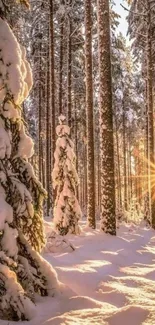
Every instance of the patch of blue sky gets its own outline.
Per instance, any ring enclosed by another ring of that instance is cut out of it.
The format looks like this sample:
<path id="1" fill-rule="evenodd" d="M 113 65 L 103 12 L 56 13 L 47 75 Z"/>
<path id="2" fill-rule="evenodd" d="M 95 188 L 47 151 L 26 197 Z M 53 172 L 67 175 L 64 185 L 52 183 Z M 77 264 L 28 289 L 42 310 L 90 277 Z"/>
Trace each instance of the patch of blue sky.
<path id="1" fill-rule="evenodd" d="M 126 37 L 128 28 L 128 24 L 126 18 L 128 14 L 128 12 L 124 10 L 122 6 L 120 5 L 123 4 L 126 8 L 127 6 L 127 5 L 125 1 L 123 0 L 114 0 L 115 2 L 114 10 L 121 16 L 119 20 L 119 22 L 120 22 L 118 27 L 117 30 L 118 34 L 120 32 L 122 33 L 124 37 Z"/>

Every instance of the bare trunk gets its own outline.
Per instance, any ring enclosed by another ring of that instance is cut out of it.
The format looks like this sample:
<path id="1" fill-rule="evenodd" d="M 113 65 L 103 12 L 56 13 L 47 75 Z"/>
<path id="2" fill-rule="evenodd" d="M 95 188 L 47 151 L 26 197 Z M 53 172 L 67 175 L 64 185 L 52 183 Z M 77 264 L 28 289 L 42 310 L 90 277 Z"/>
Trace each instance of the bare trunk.
<path id="1" fill-rule="evenodd" d="M 55 131 L 55 74 L 54 70 L 55 68 L 54 49 L 54 35 L 53 16 L 53 0 L 49 0 L 50 2 L 50 47 L 51 51 L 50 52 L 51 60 L 50 73 L 51 77 L 50 82 L 50 87 L 51 105 L 51 132 L 52 156 L 51 161 L 52 159 L 52 167 L 53 169 L 54 161 L 54 155 L 56 138 Z"/>
<path id="2" fill-rule="evenodd" d="M 78 174 L 78 142 L 77 133 L 78 125 L 77 121 L 76 102 L 75 97 L 74 100 L 74 132 L 75 146 L 76 162 L 76 168 Z M 77 193 L 76 193 L 78 201 L 79 199 L 79 185 L 77 188 Z"/>
<path id="3" fill-rule="evenodd" d="M 68 120 L 68 124 L 71 128 L 71 97 L 72 79 L 72 70 L 71 72 L 72 64 L 72 40 L 71 36 L 72 32 L 72 20 L 71 16 L 69 16 L 68 25 L 68 32 L 67 49 L 67 104 Z M 69 5 L 70 7 L 72 4 L 72 0 L 70 0 Z"/>
<path id="4" fill-rule="evenodd" d="M 99 104 L 100 116 L 100 153 L 101 175 L 101 229 L 107 233 L 114 235 L 116 235 L 116 227 L 115 204 L 115 188 L 114 165 L 114 160 L 113 125 L 112 98 L 112 90 L 111 67 L 111 62 L 110 51 L 111 47 L 110 40 L 110 32 L 109 9 L 109 0 L 97 0 L 98 20 L 98 29 L 99 63 L 99 92 L 100 100 Z"/>
<path id="5" fill-rule="evenodd" d="M 94 229 L 96 227 L 95 216 L 95 184 L 94 161 L 94 131 L 93 108 L 93 91 L 92 68 L 92 28 L 91 5 L 91 0 L 85 0 L 85 61 L 86 83 L 86 118 L 87 126 L 86 124 L 87 134 L 87 218 L 88 226 Z"/>
<path id="6" fill-rule="evenodd" d="M 121 179 L 120 164 L 120 159 L 119 144 L 118 131 L 117 118 L 115 115 L 115 119 L 116 133 L 116 148 L 117 158 L 117 162 L 118 178 L 118 191 L 119 205 L 119 209 L 123 208 L 122 207 L 122 188 Z"/>
<path id="7" fill-rule="evenodd" d="M 47 199 L 46 210 L 47 216 L 49 215 L 50 203 L 50 181 L 51 177 L 50 162 L 50 82 L 49 57 L 49 50 L 48 48 L 47 55 L 47 90 L 46 115 L 46 181 Z"/>
<path id="8" fill-rule="evenodd" d="M 147 81 L 146 83 L 145 96 L 146 100 L 145 115 L 145 166 L 144 171 L 145 169 L 144 186 L 145 195 L 144 198 L 144 220 L 146 220 L 150 225 L 150 197 L 149 193 L 150 189 L 150 185 L 149 168 L 149 162 L 148 164 L 149 158 L 149 153 L 148 148 L 149 150 L 148 135 L 148 113 L 147 96 Z"/>
<path id="9" fill-rule="evenodd" d="M 58 92 L 59 104 L 59 115 L 63 114 L 62 113 L 62 88 L 63 90 L 62 86 L 63 70 L 63 40 L 64 36 L 63 38 L 64 32 L 64 20 L 65 19 L 61 18 L 60 27 L 60 45 L 59 62 L 59 88 L 58 90 L 59 94 Z"/>
<path id="10" fill-rule="evenodd" d="M 147 14 L 148 12 L 147 19 L 147 95 L 148 115 L 148 133 L 149 153 L 149 178 L 151 202 L 151 220 L 153 229 L 155 229 L 155 187 L 153 178 L 151 178 L 154 162 L 155 162 L 154 157 L 154 136 L 153 115 L 153 86 L 152 73 L 153 69 L 152 60 L 152 54 L 151 33 L 151 17 L 150 6 L 150 2 L 147 0 Z"/>
<path id="11" fill-rule="evenodd" d="M 39 78 L 40 82 L 39 83 L 39 105 L 38 128 L 38 137 L 39 153 L 38 151 L 39 159 L 39 181 L 42 182 L 42 155 L 41 144 L 42 138 L 41 140 L 42 134 L 42 127 L 41 123 L 42 117 L 41 111 L 42 113 L 42 107 L 41 103 L 42 105 L 41 96 L 41 87 L 42 89 L 41 81 L 42 77 L 41 68 L 41 42 L 40 40 L 39 51 Z"/>
<path id="12" fill-rule="evenodd" d="M 87 196 L 88 198 L 87 191 L 87 156 L 86 147 L 84 147 L 84 208 L 88 207 L 87 206 Z"/>
<path id="13" fill-rule="evenodd" d="M 124 163 L 123 161 L 124 167 L 124 207 L 127 212 L 128 207 L 127 200 L 127 172 L 126 155 L 126 134 L 125 130 L 126 126 L 125 115 L 125 109 L 124 100 L 123 103 L 123 157 Z"/>

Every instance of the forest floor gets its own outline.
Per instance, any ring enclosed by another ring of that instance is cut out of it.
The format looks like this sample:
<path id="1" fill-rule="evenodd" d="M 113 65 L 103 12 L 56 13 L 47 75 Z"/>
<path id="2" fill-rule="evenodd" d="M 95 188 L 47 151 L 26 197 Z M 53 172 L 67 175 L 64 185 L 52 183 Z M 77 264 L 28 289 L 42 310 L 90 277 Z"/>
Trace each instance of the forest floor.
<path id="1" fill-rule="evenodd" d="M 83 224 L 84 230 L 80 236 L 69 236 L 69 239 L 77 249 L 70 253 L 49 253 L 44 255 L 45 257 L 57 271 L 59 280 L 65 284 L 63 293 L 53 298 L 39 298 L 37 305 L 37 313 L 33 320 L 26 322 L 12 322 L 0 321 L 0 325 L 14 325 L 12 324 L 25 325 L 94 325 L 150 325 L 155 324 L 155 231 L 143 227 L 139 227 L 131 225 L 121 225 L 116 238 L 99 232 L 99 229 L 95 230 L 85 229 Z"/>

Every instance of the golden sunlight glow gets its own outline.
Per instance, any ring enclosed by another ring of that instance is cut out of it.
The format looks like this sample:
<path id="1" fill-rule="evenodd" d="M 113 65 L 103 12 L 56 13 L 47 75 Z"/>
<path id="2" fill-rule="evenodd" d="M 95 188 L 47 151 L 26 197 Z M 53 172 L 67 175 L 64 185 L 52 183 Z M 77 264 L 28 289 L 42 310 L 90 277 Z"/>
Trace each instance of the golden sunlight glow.
<path id="1" fill-rule="evenodd" d="M 82 273 L 88 273 L 90 272 L 95 273 L 98 271 L 95 269 L 103 266 L 106 266 L 111 264 L 111 262 L 102 260 L 86 260 L 85 263 L 81 264 L 74 265 L 73 267 L 58 267 L 56 268 L 62 271 L 67 272 L 74 271 Z"/>

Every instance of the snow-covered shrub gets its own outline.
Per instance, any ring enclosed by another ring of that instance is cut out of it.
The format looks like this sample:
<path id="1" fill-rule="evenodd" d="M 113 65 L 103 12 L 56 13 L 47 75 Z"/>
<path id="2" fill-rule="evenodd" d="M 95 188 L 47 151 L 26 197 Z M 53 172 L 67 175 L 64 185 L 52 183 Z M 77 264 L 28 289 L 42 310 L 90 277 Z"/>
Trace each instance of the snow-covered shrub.
<path id="1" fill-rule="evenodd" d="M 125 216 L 125 212 L 123 208 L 116 206 L 116 218 L 119 222 L 120 221 L 124 220 Z"/>
<path id="2" fill-rule="evenodd" d="M 120 221 L 124 221 L 128 223 L 139 224 L 140 224 L 143 219 L 144 221 L 144 215 L 142 211 L 141 207 L 137 201 L 137 199 L 136 198 L 132 198 L 128 211 L 125 211 L 123 208 L 120 212 L 120 217 L 121 215 Z"/>
<path id="3" fill-rule="evenodd" d="M 116 213 L 117 225 L 122 222 L 130 223 L 135 225 L 139 225 L 140 224 L 144 221 L 146 221 L 145 224 L 149 223 L 149 211 L 145 210 L 148 208 L 148 201 L 144 202 L 144 206 L 139 204 L 136 197 L 132 197 L 130 204 L 127 211 L 126 211 L 123 206 L 122 208 L 118 207 L 116 209 Z M 147 219 L 146 216 L 146 211 L 147 213 Z M 147 196 L 146 199 L 147 201 Z"/>
<path id="4" fill-rule="evenodd" d="M 75 248 L 68 238 L 67 240 L 66 236 L 62 236 L 56 233 L 53 228 L 53 223 L 48 221 L 45 221 L 44 219 L 44 225 L 46 240 L 46 244 L 44 248 L 43 253 L 55 253 L 68 252 L 72 252 L 76 249 Z"/>
<path id="5" fill-rule="evenodd" d="M 0 18 L 0 318 L 15 320 L 23 320 L 31 318 L 34 311 L 34 306 L 35 292 L 44 295 L 53 295 L 57 289 L 59 284 L 54 270 L 39 254 L 45 242 L 44 237 L 42 211 L 42 203 L 46 193 L 39 182 L 35 177 L 33 169 L 28 160 L 33 154 L 33 143 L 27 132 L 23 119 L 21 117 L 21 104 L 27 96 L 32 86 L 32 79 L 31 70 L 25 56 L 25 51 L 19 44 L 8 24 L 4 20 Z"/>
<path id="6" fill-rule="evenodd" d="M 47 253 L 55 253 L 68 252 L 72 252 L 76 249 L 74 247 L 70 242 L 70 241 L 65 238 L 65 237 L 58 234 L 54 231 L 54 230 L 49 233 L 51 234 L 48 234 L 45 249 L 44 247 L 44 252 Z"/>
<path id="7" fill-rule="evenodd" d="M 53 221 L 55 226 L 55 231 L 61 235 L 66 235 L 68 232 L 74 234 L 80 234 L 80 229 L 77 221 L 81 218 L 82 213 L 76 196 L 76 187 L 79 181 L 76 169 L 76 159 L 74 151 L 74 147 L 73 143 L 70 138 L 70 128 L 65 123 L 66 119 L 62 114 L 59 118 L 60 125 L 57 126 L 56 131 L 58 138 L 56 142 L 56 147 L 54 155 L 55 160 L 53 172 L 52 171 L 53 187 L 57 190 L 57 194 L 54 206 L 54 217 Z"/>

